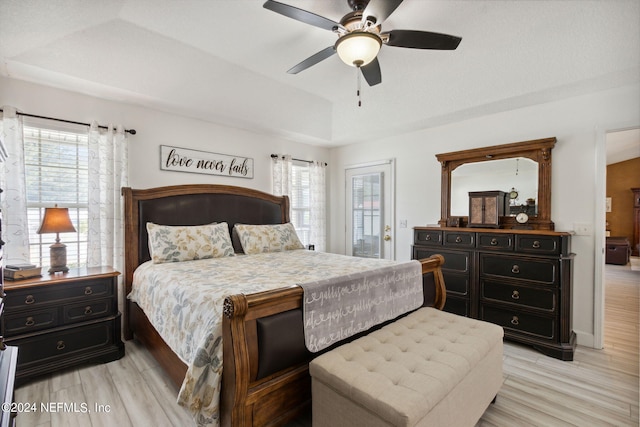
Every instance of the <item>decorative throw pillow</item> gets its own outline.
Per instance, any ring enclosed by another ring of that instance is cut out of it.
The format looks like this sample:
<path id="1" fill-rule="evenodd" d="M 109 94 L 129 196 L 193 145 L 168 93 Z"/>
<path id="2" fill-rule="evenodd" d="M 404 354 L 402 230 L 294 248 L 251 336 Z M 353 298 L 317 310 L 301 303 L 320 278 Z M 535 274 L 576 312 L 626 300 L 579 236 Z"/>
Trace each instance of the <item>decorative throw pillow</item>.
<path id="1" fill-rule="evenodd" d="M 156 263 L 176 262 L 228 256 L 234 255 L 227 223 L 211 224 L 196 226 L 175 226 L 161 225 L 150 223 L 146 223 L 149 240 L 149 248 L 152 261 Z"/>
<path id="2" fill-rule="evenodd" d="M 297 235 L 292 223 L 285 224 L 263 225 L 256 225 L 236 224 L 234 228 L 237 232 L 242 247 L 245 254 L 253 254 L 265 252 L 276 252 L 304 248 Z"/>

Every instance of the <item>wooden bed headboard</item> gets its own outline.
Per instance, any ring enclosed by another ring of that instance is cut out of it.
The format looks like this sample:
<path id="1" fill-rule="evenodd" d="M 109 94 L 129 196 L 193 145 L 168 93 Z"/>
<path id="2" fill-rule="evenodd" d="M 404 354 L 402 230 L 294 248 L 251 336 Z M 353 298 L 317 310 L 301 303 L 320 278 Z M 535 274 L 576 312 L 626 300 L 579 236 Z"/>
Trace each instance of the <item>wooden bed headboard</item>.
<path id="1" fill-rule="evenodd" d="M 141 264 L 150 259 L 146 226 L 147 222 L 165 225 L 201 225 L 216 222 L 227 222 L 231 230 L 236 223 L 253 224 L 276 224 L 289 222 L 289 200 L 287 196 L 278 197 L 256 190 L 241 187 L 205 184 L 192 184 L 141 189 L 123 188 L 125 225 L 125 293 L 130 293 L 134 270 Z M 235 250 L 240 252 L 239 242 L 235 238 L 233 242 Z"/>

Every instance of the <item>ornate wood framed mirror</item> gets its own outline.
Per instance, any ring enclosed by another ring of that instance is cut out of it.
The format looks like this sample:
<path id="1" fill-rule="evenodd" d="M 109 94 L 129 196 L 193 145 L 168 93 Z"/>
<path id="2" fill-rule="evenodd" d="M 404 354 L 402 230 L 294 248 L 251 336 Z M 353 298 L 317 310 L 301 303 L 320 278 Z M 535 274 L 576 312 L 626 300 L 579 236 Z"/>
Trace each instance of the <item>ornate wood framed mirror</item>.
<path id="1" fill-rule="evenodd" d="M 484 191 L 501 190 L 512 195 L 511 210 L 502 217 L 500 222 L 501 228 L 527 228 L 545 230 L 554 230 L 554 225 L 550 218 L 551 210 L 551 152 L 556 142 L 556 137 L 548 138 L 446 153 L 437 154 L 436 158 L 442 164 L 441 179 L 441 218 L 438 223 L 443 227 L 452 225 L 466 227 L 468 223 L 468 210 L 461 215 L 459 211 L 452 214 L 452 195 L 466 192 L 458 188 L 452 188 L 452 179 L 454 171 L 463 165 L 478 164 L 477 166 L 487 166 L 486 175 L 497 177 L 499 181 L 491 184 L 486 184 L 484 178 L 478 175 L 472 176 L 472 180 L 481 185 L 497 187 L 474 189 L 478 191 Z M 525 200 L 514 202 L 518 197 L 518 190 L 513 183 L 513 178 L 500 180 L 499 165 L 506 162 L 495 162 L 504 159 L 516 159 L 516 166 L 513 174 L 518 175 L 520 164 L 530 163 L 534 168 L 537 164 L 537 178 L 534 173 L 529 179 L 531 183 L 522 183 L 521 186 L 531 186 Z M 517 222 L 515 216 L 519 210 L 527 212 L 529 218 L 524 225 Z M 494 162 L 480 165 L 479 162 Z"/>

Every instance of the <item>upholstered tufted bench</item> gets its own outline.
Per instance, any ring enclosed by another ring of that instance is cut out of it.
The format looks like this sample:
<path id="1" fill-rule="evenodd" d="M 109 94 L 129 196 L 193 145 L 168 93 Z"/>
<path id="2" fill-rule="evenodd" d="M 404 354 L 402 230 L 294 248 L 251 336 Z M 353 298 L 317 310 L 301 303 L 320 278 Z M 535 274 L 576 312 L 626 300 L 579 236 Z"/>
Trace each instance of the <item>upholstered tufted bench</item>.
<path id="1" fill-rule="evenodd" d="M 314 359 L 309 365 L 312 378 L 312 414 L 314 427 L 323 426 L 473 426 L 478 420 L 495 397 L 502 384 L 503 329 L 496 325 L 444 312 L 431 308 L 422 308 L 353 342 L 336 348 Z"/>

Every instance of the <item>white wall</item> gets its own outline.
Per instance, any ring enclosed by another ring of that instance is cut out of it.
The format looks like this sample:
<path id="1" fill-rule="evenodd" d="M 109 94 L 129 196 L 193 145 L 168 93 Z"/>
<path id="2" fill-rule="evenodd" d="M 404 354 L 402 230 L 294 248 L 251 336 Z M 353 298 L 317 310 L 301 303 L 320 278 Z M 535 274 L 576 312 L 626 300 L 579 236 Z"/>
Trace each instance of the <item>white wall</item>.
<path id="1" fill-rule="evenodd" d="M 290 154 L 296 158 L 328 162 L 329 149 L 288 141 L 235 128 L 178 116 L 133 105 L 110 101 L 17 80 L 0 77 L 0 105 L 11 105 L 26 113 L 84 122 L 96 120 L 103 126 L 111 123 L 124 125 L 126 129 L 135 128 L 138 134 L 129 137 L 130 168 L 129 181 L 131 187 L 142 188 L 180 184 L 205 183 L 242 186 L 271 193 L 270 153 Z M 160 170 L 160 144 L 253 158 L 254 162 L 254 179 L 249 179 Z"/>
<path id="2" fill-rule="evenodd" d="M 558 142 L 552 152 L 552 217 L 557 231 L 571 231 L 575 222 L 595 224 L 595 156 L 598 133 L 622 123 L 640 123 L 640 85 L 621 88 L 510 111 L 366 143 L 336 148 L 331 152 L 331 196 L 332 197 L 330 251 L 342 253 L 345 246 L 345 220 L 344 167 L 349 165 L 391 158 L 396 158 L 396 259 L 407 260 L 411 258 L 412 227 L 436 223 L 440 218 L 440 166 L 434 154 L 556 136 Z M 575 254 L 573 290 L 573 328 L 577 335 L 579 344 L 592 345 L 594 337 L 594 279 L 595 239 L 593 235 L 572 237 L 572 250 Z M 408 229 L 398 228 L 401 220 L 408 220 Z"/>

